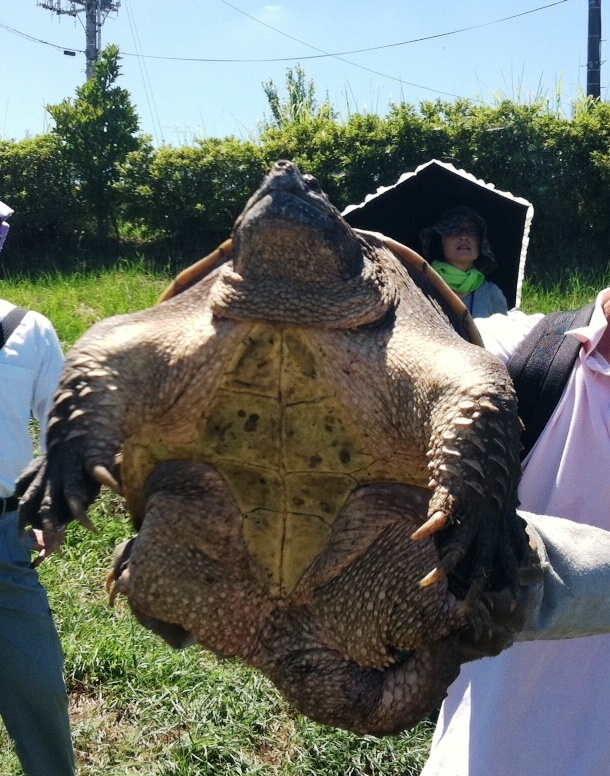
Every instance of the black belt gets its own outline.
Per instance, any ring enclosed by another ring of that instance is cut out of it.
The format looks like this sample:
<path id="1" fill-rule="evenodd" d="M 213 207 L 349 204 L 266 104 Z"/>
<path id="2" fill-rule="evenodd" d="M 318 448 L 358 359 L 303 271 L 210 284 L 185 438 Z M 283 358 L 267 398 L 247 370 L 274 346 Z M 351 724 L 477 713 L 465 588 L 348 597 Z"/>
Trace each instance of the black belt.
<path id="1" fill-rule="evenodd" d="M 0 517 L 4 516 L 4 514 L 11 512 L 16 512 L 19 507 L 19 498 L 16 496 L 11 496 L 7 498 L 0 498 Z"/>

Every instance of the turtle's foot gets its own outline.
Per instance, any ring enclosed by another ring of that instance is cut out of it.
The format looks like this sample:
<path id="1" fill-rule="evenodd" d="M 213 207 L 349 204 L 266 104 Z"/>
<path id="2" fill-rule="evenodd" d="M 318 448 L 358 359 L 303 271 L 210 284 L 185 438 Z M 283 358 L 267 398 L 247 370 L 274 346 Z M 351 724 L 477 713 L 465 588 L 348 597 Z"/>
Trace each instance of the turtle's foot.
<path id="1" fill-rule="evenodd" d="M 433 536 L 437 544 L 439 556 L 439 563 L 426 574 L 420 582 L 423 587 L 434 584 L 448 576 L 450 590 L 470 608 L 477 602 L 484 590 L 491 589 L 497 590 L 505 588 L 516 590 L 518 569 L 526 550 L 525 532 L 516 514 L 514 495 L 507 495 L 505 506 L 500 508 L 495 500 L 483 498 L 476 493 L 460 493 L 459 497 L 449 493 L 447 489 L 439 488 L 431 498 L 428 520 L 411 535 L 417 541 Z"/>
<path id="2" fill-rule="evenodd" d="M 32 461 L 21 474 L 16 486 L 16 493 L 20 498 L 20 524 L 22 528 L 28 525 L 47 531 L 61 527 L 76 519 L 88 530 L 98 532 L 87 514 L 87 510 L 98 495 L 101 485 L 108 485 L 119 493 L 120 487 L 107 466 L 93 465 L 89 471 L 73 456 L 68 456 L 69 460 L 49 459 L 45 456 L 40 456 Z"/>

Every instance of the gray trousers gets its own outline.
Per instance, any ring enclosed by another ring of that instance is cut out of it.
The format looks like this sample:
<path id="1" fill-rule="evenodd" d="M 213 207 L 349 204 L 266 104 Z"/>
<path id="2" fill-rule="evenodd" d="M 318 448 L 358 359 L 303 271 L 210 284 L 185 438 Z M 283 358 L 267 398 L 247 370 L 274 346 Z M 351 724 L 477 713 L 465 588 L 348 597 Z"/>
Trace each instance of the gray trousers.
<path id="1" fill-rule="evenodd" d="M 30 548 L 28 540 L 19 537 L 17 513 L 9 513 L 0 519 L 0 714 L 13 741 L 25 776 L 72 776 L 75 771 L 68 710 L 68 698 L 63 677 L 63 654 L 50 609 L 46 593 L 39 581 L 37 572 L 30 568 Z"/>

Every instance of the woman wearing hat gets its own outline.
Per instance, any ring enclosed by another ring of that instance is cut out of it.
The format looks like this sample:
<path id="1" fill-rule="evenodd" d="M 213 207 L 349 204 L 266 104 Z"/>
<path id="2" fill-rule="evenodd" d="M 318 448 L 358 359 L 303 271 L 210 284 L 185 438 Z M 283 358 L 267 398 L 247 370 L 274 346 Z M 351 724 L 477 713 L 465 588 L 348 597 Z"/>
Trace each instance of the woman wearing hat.
<path id="1" fill-rule="evenodd" d="M 498 286 L 487 280 L 486 276 L 496 268 L 496 261 L 487 238 L 487 227 L 484 219 L 473 210 L 465 206 L 457 206 L 445 211 L 438 222 L 432 226 L 422 230 L 420 237 L 423 255 L 448 284 L 463 300 L 473 317 L 487 317 L 495 313 L 507 314 L 508 310 L 506 298 Z"/>

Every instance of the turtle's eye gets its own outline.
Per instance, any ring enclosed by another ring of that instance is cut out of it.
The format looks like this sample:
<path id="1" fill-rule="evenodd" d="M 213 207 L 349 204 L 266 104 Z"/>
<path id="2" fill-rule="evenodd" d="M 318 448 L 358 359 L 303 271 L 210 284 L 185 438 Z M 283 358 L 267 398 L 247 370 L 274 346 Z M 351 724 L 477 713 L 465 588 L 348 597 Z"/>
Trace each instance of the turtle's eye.
<path id="1" fill-rule="evenodd" d="M 309 189 L 314 192 L 322 192 L 321 186 L 317 179 L 313 176 L 309 174 L 305 174 L 303 177 Z"/>

